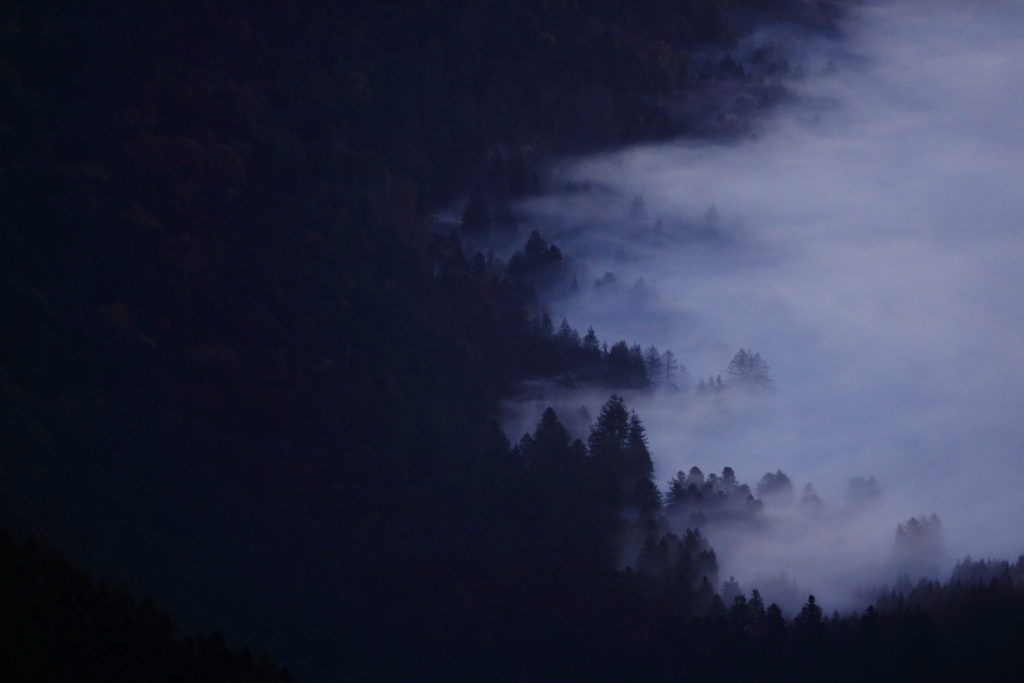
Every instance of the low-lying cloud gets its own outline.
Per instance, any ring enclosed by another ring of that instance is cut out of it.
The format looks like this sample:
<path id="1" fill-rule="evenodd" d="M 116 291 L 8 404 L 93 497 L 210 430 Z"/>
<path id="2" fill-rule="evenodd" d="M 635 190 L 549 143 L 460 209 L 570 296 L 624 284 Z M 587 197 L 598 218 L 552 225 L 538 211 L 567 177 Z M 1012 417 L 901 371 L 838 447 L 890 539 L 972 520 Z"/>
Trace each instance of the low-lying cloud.
<path id="1" fill-rule="evenodd" d="M 774 113 L 751 138 L 729 144 L 681 142 L 633 148 L 601 156 L 567 161 L 551 173 L 549 193 L 518 206 L 526 229 L 536 229 L 586 265 L 580 294 L 552 303 L 552 312 L 582 330 L 591 324 L 602 338 L 673 349 L 695 379 L 722 372 L 736 349 L 753 348 L 768 360 L 777 389 L 772 396 L 711 411 L 688 395 L 656 394 L 629 399 L 647 425 L 660 485 L 694 464 L 713 472 L 727 465 L 752 486 L 766 471 L 785 470 L 798 488 L 812 481 L 826 506 L 817 523 L 782 525 L 756 542 L 708 530 L 728 573 L 749 584 L 755 575 L 788 572 L 809 590 L 850 593 L 855 582 L 879 579 L 870 569 L 885 562 L 897 523 L 924 512 L 939 514 L 950 556 L 1018 556 L 1024 545 L 1024 270 L 1024 5 L 996 2 L 893 2 L 865 5 L 853 11 L 842 43 L 816 44 L 797 57 L 806 76 L 789 84 L 798 97 Z M 844 512 L 843 491 L 852 477 L 876 475 L 885 494 L 869 512 Z M 594 415 L 602 399 L 565 392 L 542 397 L 585 423 L 582 404 Z M 540 415 L 521 409 L 509 418 L 511 432 Z M 558 189 L 571 182 L 591 189 L 569 194 Z M 594 284 L 608 271 L 615 280 Z"/>

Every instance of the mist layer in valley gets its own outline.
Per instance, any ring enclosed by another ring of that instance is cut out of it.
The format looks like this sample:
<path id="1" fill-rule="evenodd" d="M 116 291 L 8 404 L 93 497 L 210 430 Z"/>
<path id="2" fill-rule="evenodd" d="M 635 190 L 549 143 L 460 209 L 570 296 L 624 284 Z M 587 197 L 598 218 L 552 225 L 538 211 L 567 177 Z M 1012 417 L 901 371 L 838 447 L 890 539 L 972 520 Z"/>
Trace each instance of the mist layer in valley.
<path id="1" fill-rule="evenodd" d="M 706 528 L 725 576 L 735 575 L 743 588 L 796 581 L 799 592 L 818 592 L 838 606 L 854 604 L 861 588 L 893 580 L 892 554 L 897 524 L 917 515 L 936 513 L 941 520 L 947 573 L 955 556 L 1017 556 L 1024 548 L 1019 522 L 1024 518 L 1024 394 L 1024 281 L 1024 128 L 1024 6 L 1013 2 L 931 3 L 893 2 L 863 5 L 852 11 L 842 41 L 813 43 L 789 61 L 800 66 L 786 83 L 796 96 L 746 138 L 726 144 L 683 141 L 564 161 L 548 174 L 545 193 L 516 206 L 521 231 L 536 230 L 575 258 L 578 289 L 548 299 L 555 325 L 562 316 L 581 331 L 592 325 L 601 338 L 672 349 L 689 373 L 689 391 L 627 394 L 627 401 L 645 421 L 660 488 L 695 465 L 710 474 L 729 466 L 753 490 L 766 472 L 785 471 L 795 487 L 789 504 L 765 504 L 757 530 L 734 524 Z M 514 436 L 529 430 L 545 405 L 552 404 L 575 435 L 582 437 L 608 392 L 542 386 L 508 405 L 505 428 Z M 739 348 L 754 349 L 768 361 L 775 388 L 754 396 L 701 399 L 692 391 L 698 380 L 719 375 Z M 866 503 L 849 481 L 874 476 L 879 488 Z M 811 483 L 821 503 L 809 511 L 799 504 L 805 483 Z M 766 33 L 752 37 L 753 47 L 789 39 Z"/>

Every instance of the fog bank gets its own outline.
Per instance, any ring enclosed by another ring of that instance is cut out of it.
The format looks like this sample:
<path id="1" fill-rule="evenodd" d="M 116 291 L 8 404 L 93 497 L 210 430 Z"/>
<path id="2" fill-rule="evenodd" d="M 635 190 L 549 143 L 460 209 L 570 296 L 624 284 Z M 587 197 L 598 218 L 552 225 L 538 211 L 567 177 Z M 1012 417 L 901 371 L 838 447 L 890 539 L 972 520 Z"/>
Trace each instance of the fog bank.
<path id="1" fill-rule="evenodd" d="M 756 543 L 708 530 L 722 557 L 724 575 L 735 574 L 745 588 L 755 573 L 789 572 L 808 590 L 841 592 L 859 582 L 878 579 L 870 568 L 884 564 L 897 523 L 924 512 L 940 515 L 950 556 L 1016 556 L 1024 551 L 1024 391 L 1024 127 L 1024 5 L 1011 2 L 949 3 L 889 2 L 854 9 L 842 44 L 815 44 L 796 57 L 806 76 L 788 83 L 797 95 L 747 140 L 726 144 L 684 142 L 638 147 L 561 164 L 549 178 L 550 193 L 517 206 L 523 228 L 537 230 L 585 264 L 580 294 L 551 304 L 552 313 L 583 329 L 592 324 L 601 338 L 673 349 L 695 379 L 722 372 L 735 350 L 751 347 L 768 359 L 777 390 L 771 396 L 711 408 L 688 394 L 626 397 L 647 424 L 659 485 L 694 464 L 709 472 L 732 466 L 740 479 L 754 485 L 763 473 L 782 468 L 798 487 L 813 482 L 827 509 L 817 524 L 783 525 Z M 885 495 L 868 513 L 843 513 L 843 491 L 850 477 L 876 475 Z M 585 405 L 592 417 L 605 397 L 563 391 L 538 398 L 573 416 Z M 540 413 L 520 405 L 509 414 L 508 431 L 518 437 Z M 569 182 L 589 191 L 563 192 Z M 608 271 L 615 279 L 595 284 Z"/>

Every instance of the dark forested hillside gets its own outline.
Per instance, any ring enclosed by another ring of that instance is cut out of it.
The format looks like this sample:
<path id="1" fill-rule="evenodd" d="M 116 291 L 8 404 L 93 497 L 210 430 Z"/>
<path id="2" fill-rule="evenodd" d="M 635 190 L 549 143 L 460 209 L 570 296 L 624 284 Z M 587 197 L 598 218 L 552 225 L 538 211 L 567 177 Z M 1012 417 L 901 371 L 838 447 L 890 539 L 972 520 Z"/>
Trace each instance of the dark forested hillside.
<path id="1" fill-rule="evenodd" d="M 294 679 L 287 672 L 274 665 L 265 651 L 256 656 L 246 648 L 235 650 L 227 646 L 221 633 L 204 636 L 181 636 L 171 617 L 157 609 L 149 600 L 136 601 L 122 587 L 95 581 L 84 572 L 71 566 L 61 554 L 32 542 L 16 542 L 6 533 L 0 533 L 0 614 L 4 620 L 0 645 L 0 662 L 5 680 L 26 681 L 104 680 L 109 681 L 218 681 L 237 680 L 285 683 Z"/>
<path id="2" fill-rule="evenodd" d="M 544 156 L 672 135 L 734 135 L 786 92 L 769 74 L 785 67 L 780 60 L 743 65 L 728 56 L 737 39 L 765 17 L 830 31 L 838 11 L 831 3 L 775 2 L 363 2 L 15 2 L 0 6 L 0 294 L 6 316 L 0 351 L 4 455 L 0 459 L 0 515 L 13 534 L 59 547 L 77 564 L 153 597 L 187 629 L 222 630 L 232 642 L 264 648 L 306 680 L 407 680 L 671 679 L 689 665 L 704 679 L 751 671 L 762 648 L 781 677 L 787 626 L 777 608 L 748 618 L 717 597 L 714 552 L 700 533 L 667 534 L 640 419 L 612 399 L 585 445 L 546 412 L 534 433 L 513 446 L 494 421 L 498 402 L 520 380 L 536 376 L 594 383 L 610 390 L 660 383 L 638 349 L 621 342 L 602 352 L 595 336 L 545 319 L 530 277 L 557 248 L 524 239 L 521 259 L 502 264 L 466 250 L 458 233 L 435 233 L 431 211 L 474 189 L 500 202 L 535 190 Z M 94 662 L 116 662 L 135 680 L 165 677 L 247 680 L 279 674 L 218 642 L 182 640 L 155 611 L 97 587 L 62 561 L 5 540 L 3 651 L 42 681 L 107 677 Z M 744 93 L 759 106 L 737 112 L 715 102 L 716 87 Z M 640 570 L 619 571 L 622 539 L 646 548 Z M 700 654 L 734 649 L 750 653 L 721 666 Z M 134 669 L 143 651 L 160 660 Z M 853 625 L 830 621 L 829 634 Z M 18 631 L 24 613 L 34 631 Z"/>

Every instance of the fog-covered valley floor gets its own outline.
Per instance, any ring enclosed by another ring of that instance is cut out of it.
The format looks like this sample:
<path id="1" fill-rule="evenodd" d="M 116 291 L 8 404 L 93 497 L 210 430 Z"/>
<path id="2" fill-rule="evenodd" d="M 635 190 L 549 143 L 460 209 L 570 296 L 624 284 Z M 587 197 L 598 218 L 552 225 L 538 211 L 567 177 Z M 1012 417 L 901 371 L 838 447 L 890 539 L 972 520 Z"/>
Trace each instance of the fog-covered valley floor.
<path id="1" fill-rule="evenodd" d="M 659 486 L 696 464 L 707 474 L 731 465 L 738 479 L 754 487 L 764 473 L 784 470 L 799 491 L 812 482 L 823 506 L 802 514 L 798 505 L 767 507 L 758 533 L 733 528 L 707 529 L 726 576 L 734 574 L 746 590 L 761 576 L 787 574 L 804 590 L 826 594 L 833 605 L 852 605 L 862 587 L 893 581 L 890 553 L 897 524 L 916 514 L 938 514 L 947 551 L 943 575 L 962 555 L 1015 557 L 1024 550 L 1024 495 L 1024 345 L 1024 172 L 1024 7 L 1017 2 L 865 4 L 853 12 L 841 40 L 807 42 L 787 83 L 795 95 L 743 140 L 719 143 L 680 141 L 561 161 L 548 174 L 545 193 L 517 206 L 522 231 L 537 230 L 574 259 L 579 291 L 550 293 L 548 303 L 556 326 L 563 316 L 581 331 L 592 325 L 601 338 L 673 350 L 689 373 L 689 391 L 626 395 L 647 426 Z M 607 393 L 545 388 L 507 405 L 506 428 L 511 436 L 527 432 L 548 403 L 581 438 Z M 740 347 L 754 350 L 768 361 L 775 389 L 755 397 L 700 398 L 692 391 L 698 380 L 718 375 Z M 867 505 L 850 500 L 847 488 L 852 477 L 876 476 L 882 494 Z M 780 43 L 792 50 L 785 34 L 761 33 L 750 47 Z"/>

